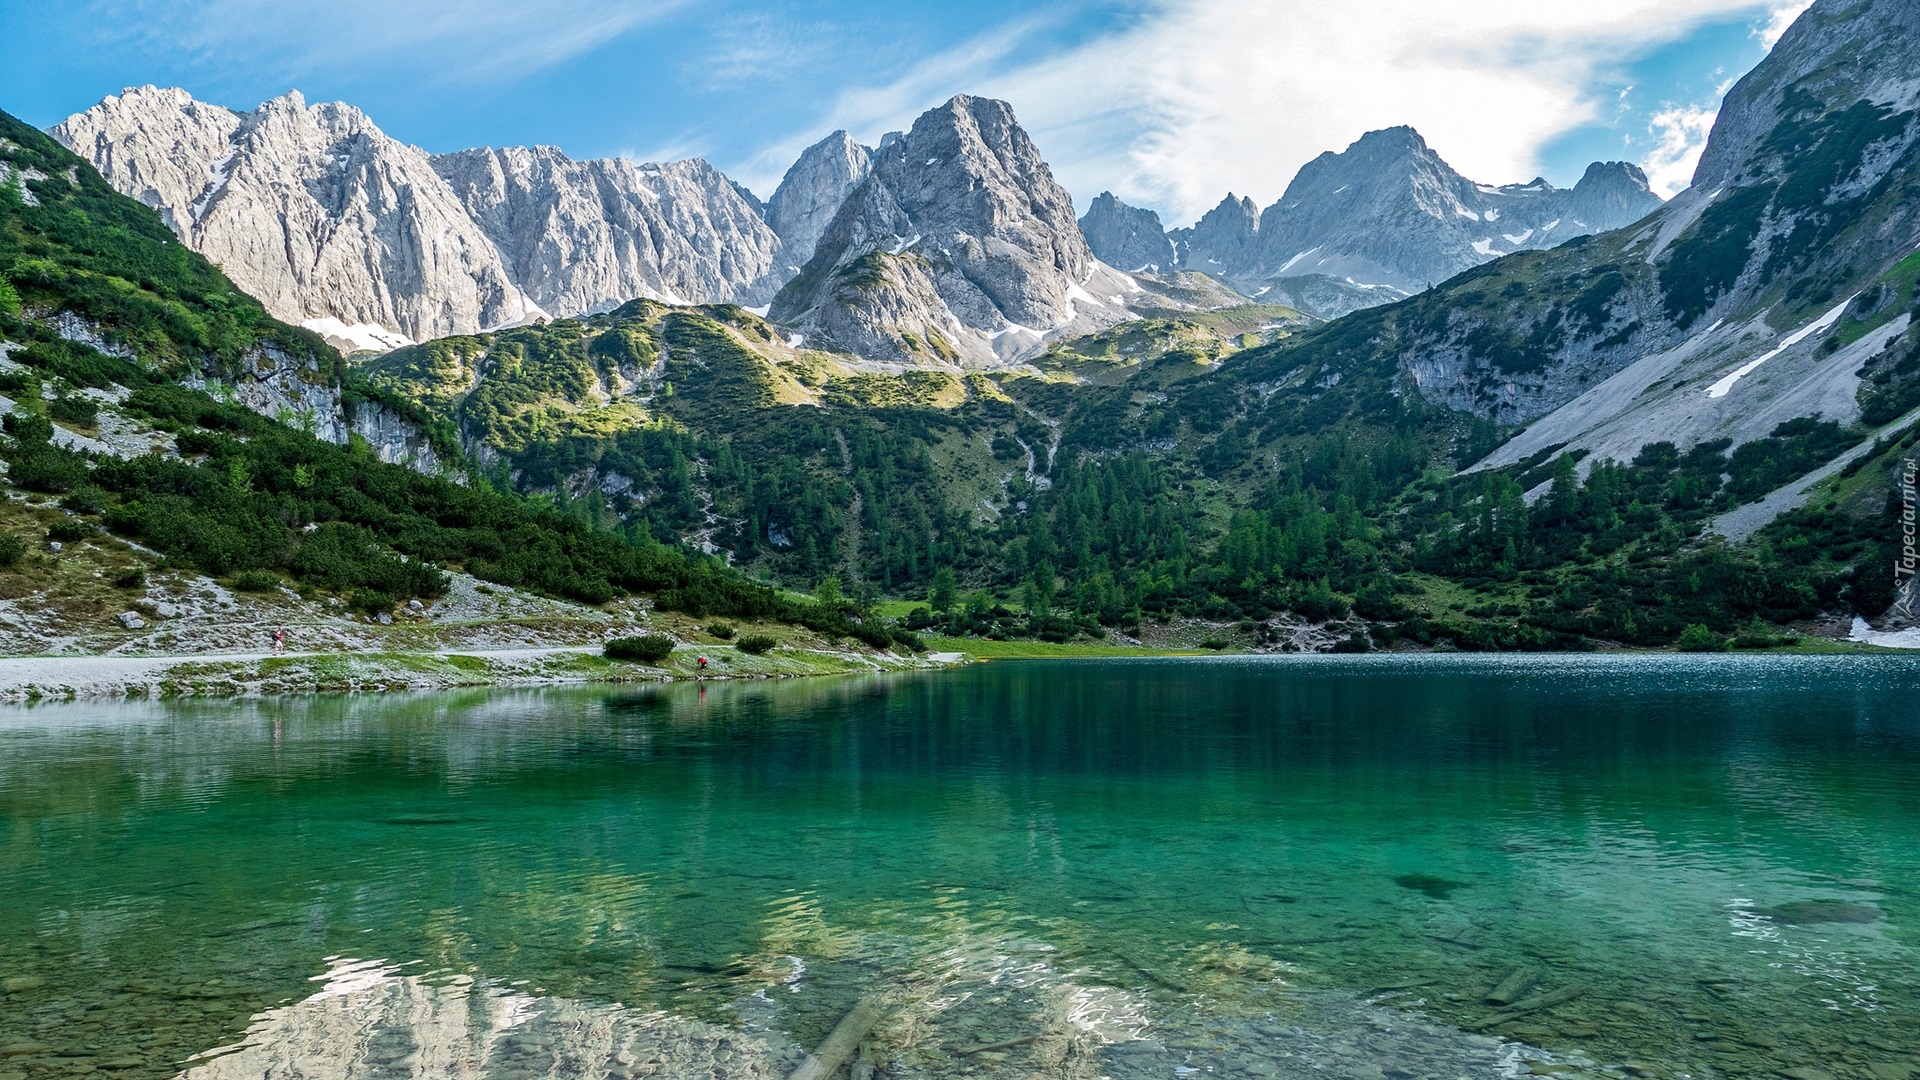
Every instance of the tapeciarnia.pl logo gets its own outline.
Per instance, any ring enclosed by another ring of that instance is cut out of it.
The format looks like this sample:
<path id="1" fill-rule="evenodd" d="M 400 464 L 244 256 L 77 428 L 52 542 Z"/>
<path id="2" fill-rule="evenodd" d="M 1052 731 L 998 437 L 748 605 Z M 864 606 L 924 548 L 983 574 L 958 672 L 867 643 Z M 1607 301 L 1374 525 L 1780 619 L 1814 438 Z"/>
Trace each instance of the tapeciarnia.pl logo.
<path id="1" fill-rule="evenodd" d="M 1914 574 L 1916 569 L 1916 460 L 1912 458 L 1903 459 L 1900 477 L 1903 507 L 1900 519 L 1901 537 L 1901 548 L 1894 567 L 1896 581 Z"/>

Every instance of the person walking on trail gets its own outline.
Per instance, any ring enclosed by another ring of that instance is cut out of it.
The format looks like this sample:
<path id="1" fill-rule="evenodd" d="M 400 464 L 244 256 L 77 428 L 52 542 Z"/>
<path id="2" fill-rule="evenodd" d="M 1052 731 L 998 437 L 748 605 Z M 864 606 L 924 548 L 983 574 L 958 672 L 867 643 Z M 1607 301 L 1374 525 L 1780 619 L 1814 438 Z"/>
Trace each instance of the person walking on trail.
<path id="1" fill-rule="evenodd" d="M 277 627 L 274 636 L 274 652 L 277 654 L 284 652 L 285 634 L 284 627 Z"/>

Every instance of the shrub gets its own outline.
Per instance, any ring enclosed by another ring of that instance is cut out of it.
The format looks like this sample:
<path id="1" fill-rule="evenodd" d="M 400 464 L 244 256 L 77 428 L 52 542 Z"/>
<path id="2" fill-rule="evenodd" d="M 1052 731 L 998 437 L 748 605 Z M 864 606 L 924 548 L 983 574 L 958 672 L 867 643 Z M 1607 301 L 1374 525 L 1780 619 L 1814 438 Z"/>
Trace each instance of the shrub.
<path id="1" fill-rule="evenodd" d="M 64 493 L 83 483 L 88 475 L 85 463 L 76 455 L 59 449 L 46 449 L 12 460 L 8 476 L 11 481 L 20 488 L 51 494 Z"/>
<path id="2" fill-rule="evenodd" d="M 48 405 L 48 412 L 52 419 L 74 426 L 91 427 L 96 423 L 99 411 L 99 404 L 92 399 L 81 395 L 63 395 L 54 398 Z"/>
<path id="3" fill-rule="evenodd" d="M 748 634 L 740 637 L 737 643 L 739 649 L 744 652 L 757 655 L 766 653 L 778 645 L 778 641 L 771 636 L 762 634 Z"/>
<path id="4" fill-rule="evenodd" d="M 55 522 L 46 532 L 49 540 L 65 543 L 76 542 L 96 536 L 97 530 L 91 523 L 69 519 Z"/>
<path id="5" fill-rule="evenodd" d="M 1209 637 L 1200 643 L 1202 648 L 1213 651 L 1218 651 L 1226 649 L 1229 643 L 1224 639 L 1217 637 Z"/>
<path id="6" fill-rule="evenodd" d="M 25 554 L 27 546 L 18 536 L 8 532 L 0 532 L 0 569 L 10 569 L 16 567 Z"/>
<path id="7" fill-rule="evenodd" d="M 17 369 L 0 373 L 0 393 L 13 398 L 17 401 L 24 400 L 31 401 L 40 398 L 40 382 L 30 371 Z"/>
<path id="8" fill-rule="evenodd" d="M 146 574 L 144 568 L 135 566 L 121 572 L 114 577 L 113 584 L 116 588 L 127 589 L 135 589 L 143 587 L 146 583 Z"/>
<path id="9" fill-rule="evenodd" d="M 91 515 L 98 515 L 103 511 L 107 503 L 107 493 L 99 487 L 90 483 L 77 486 L 61 502 L 62 507 L 76 513 Z"/>
<path id="10" fill-rule="evenodd" d="M 353 609 L 372 615 L 391 610 L 395 605 L 395 598 L 390 594 L 371 589 L 361 588 L 354 591 L 349 600 L 349 606 Z"/>
<path id="11" fill-rule="evenodd" d="M 704 629 L 711 636 L 724 640 L 731 640 L 737 632 L 733 626 L 723 623 L 708 624 Z"/>
<path id="12" fill-rule="evenodd" d="M 1678 637 L 1675 646 L 1681 652 L 1714 652 L 1727 651 L 1727 642 L 1707 627 L 1700 624 L 1689 624 Z"/>
<path id="13" fill-rule="evenodd" d="M 658 664 L 669 656 L 677 644 L 673 638 L 662 635 L 643 635 L 611 639 L 604 644 L 603 653 L 608 659 L 632 660 L 650 664 Z"/>
<path id="14" fill-rule="evenodd" d="M 1332 645 L 1330 651 L 1336 653 L 1366 653 L 1374 651 L 1371 643 L 1363 632 L 1354 629 L 1346 640 L 1336 642 Z"/>
<path id="15" fill-rule="evenodd" d="M 272 572 L 261 569 L 243 570 L 234 577 L 234 587 L 240 591 L 260 593 L 273 591 L 280 583 L 280 579 Z"/>

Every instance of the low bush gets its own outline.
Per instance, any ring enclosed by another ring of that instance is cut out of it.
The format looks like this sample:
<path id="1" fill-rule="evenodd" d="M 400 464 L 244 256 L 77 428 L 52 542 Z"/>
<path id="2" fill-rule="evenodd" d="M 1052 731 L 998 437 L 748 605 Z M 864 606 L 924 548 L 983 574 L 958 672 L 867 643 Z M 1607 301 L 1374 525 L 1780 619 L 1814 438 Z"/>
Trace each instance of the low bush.
<path id="1" fill-rule="evenodd" d="M 55 522 L 47 531 L 47 538 L 52 541 L 64 543 L 78 542 L 95 536 L 98 531 L 95 525 L 82 521 L 68 519 Z"/>
<path id="2" fill-rule="evenodd" d="M 1703 624 L 1688 624 L 1678 638 L 1675 645 L 1680 652 L 1719 652 L 1727 650 L 1727 641 Z"/>
<path id="3" fill-rule="evenodd" d="M 704 629 L 711 636 L 724 640 L 730 640 L 735 636 L 736 630 L 733 626 L 722 623 L 708 624 Z"/>
<path id="4" fill-rule="evenodd" d="M 91 427 L 96 423 L 99 411 L 99 403 L 88 397 L 76 395 L 62 395 L 52 400 L 48 405 L 48 412 L 52 419 L 74 426 Z"/>
<path id="5" fill-rule="evenodd" d="M 107 493 L 97 486 L 90 484 L 81 484 L 73 489 L 60 503 L 62 507 L 76 513 L 91 515 L 97 515 L 103 512 L 107 504 Z"/>
<path id="6" fill-rule="evenodd" d="M 612 639 L 604 644 L 603 653 L 608 659 L 631 660 L 649 664 L 658 664 L 671 654 L 677 643 L 673 638 L 662 635 L 642 635 Z"/>
<path id="7" fill-rule="evenodd" d="M 349 600 L 349 606 L 353 609 L 372 615 L 392 610 L 396 603 L 393 595 L 373 589 L 361 588 L 354 591 Z"/>
<path id="8" fill-rule="evenodd" d="M 744 652 L 757 655 L 766 653 L 778 645 L 778 641 L 771 636 L 762 634 L 748 634 L 740 637 L 737 643 L 738 647 Z"/>
<path id="9" fill-rule="evenodd" d="M 146 583 L 146 574 L 144 568 L 137 566 L 122 571 L 114 577 L 113 584 L 116 588 L 127 589 L 134 589 L 143 587 Z"/>
<path id="10" fill-rule="evenodd" d="M 17 535 L 7 532 L 0 532 L 0 569 L 11 569 L 17 566 L 26 553 L 26 545 Z"/>
<path id="11" fill-rule="evenodd" d="M 234 587 L 240 591 L 262 593 L 273 591 L 280 584 L 280 579 L 272 572 L 258 569 L 240 571 L 234 578 Z"/>

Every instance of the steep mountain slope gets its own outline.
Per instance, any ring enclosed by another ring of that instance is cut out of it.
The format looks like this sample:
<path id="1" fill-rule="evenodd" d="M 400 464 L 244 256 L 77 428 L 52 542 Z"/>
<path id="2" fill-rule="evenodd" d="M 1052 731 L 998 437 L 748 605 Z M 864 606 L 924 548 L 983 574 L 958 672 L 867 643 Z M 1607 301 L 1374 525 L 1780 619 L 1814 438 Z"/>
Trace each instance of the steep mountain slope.
<path id="1" fill-rule="evenodd" d="M 270 101 L 244 115 L 194 101 L 181 91 L 142 87 L 113 96 L 53 128 L 54 137 L 92 162 L 114 186 L 157 209 L 187 245 L 214 261 L 277 316 L 295 323 L 335 318 L 349 327 L 370 325 L 422 338 L 526 319 L 542 313 L 515 284 L 495 246 L 477 228 L 422 151 L 390 139 L 357 110 L 339 103 L 308 106 L 296 91 Z"/>
<path id="2" fill-rule="evenodd" d="M 772 317 L 843 349 L 876 359 L 927 364 L 989 364 L 1034 351 L 1047 336 L 1094 330 L 1126 318 L 1125 297 L 1138 286 L 1093 258 L 1073 216 L 1072 203 L 1005 102 L 961 96 L 920 116 L 905 136 L 886 143 L 876 152 L 872 171 L 840 207 L 803 272 L 785 287 L 773 303 Z"/>
<path id="3" fill-rule="evenodd" d="M 614 159 L 575 161 L 554 147 L 470 150 L 433 157 L 431 162 L 483 233 L 502 254 L 512 279 L 548 312 L 573 314 L 607 310 L 637 296 L 690 304 L 724 300 L 766 303 L 777 286 L 774 274 L 780 243 L 753 203 L 720 172 L 700 159 L 655 166 Z"/>
<path id="4" fill-rule="evenodd" d="M 851 191 L 863 181 L 872 168 L 873 151 L 857 143 L 845 130 L 838 130 L 804 150 L 766 203 L 766 222 L 783 241 L 782 263 L 785 276 L 796 275 L 812 256 L 820 238 Z"/>
<path id="5" fill-rule="evenodd" d="M 1920 235 L 1920 88 L 1906 62 L 1920 46 L 1920 13 L 1907 4 L 1852 0 L 1816 4 L 1795 24 L 1769 57 L 1731 90 L 1691 189 L 1641 227 L 1597 242 L 1590 261 L 1619 265 L 1625 282 L 1610 309 L 1621 326 L 1617 348 L 1592 350 L 1603 366 L 1565 389 L 1584 391 L 1494 459 L 1523 456 L 1549 440 L 1616 454 L 1629 453 L 1636 441 L 1667 438 L 1683 444 L 1722 437 L 1745 443 L 1783 421 L 1810 415 L 1849 426 L 1863 418 L 1861 366 L 1902 345 Z"/>

